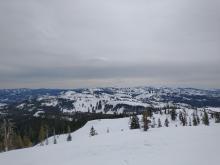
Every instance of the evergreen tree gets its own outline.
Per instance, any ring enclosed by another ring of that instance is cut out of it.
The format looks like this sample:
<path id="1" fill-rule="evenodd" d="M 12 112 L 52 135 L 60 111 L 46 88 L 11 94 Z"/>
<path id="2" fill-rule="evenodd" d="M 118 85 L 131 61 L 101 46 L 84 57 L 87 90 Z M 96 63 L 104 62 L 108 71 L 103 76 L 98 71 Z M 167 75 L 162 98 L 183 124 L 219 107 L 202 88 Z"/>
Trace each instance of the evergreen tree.
<path id="1" fill-rule="evenodd" d="M 4 145 L 2 141 L 0 139 L 0 152 L 4 150 Z"/>
<path id="2" fill-rule="evenodd" d="M 189 126 L 192 126 L 191 119 L 191 117 L 189 117 Z"/>
<path id="3" fill-rule="evenodd" d="M 215 112 L 214 117 L 215 115 L 215 123 L 220 123 L 220 113 L 219 112 Z"/>
<path id="4" fill-rule="evenodd" d="M 48 135 L 48 126 L 46 126 L 46 137 L 45 144 L 48 145 L 49 144 Z"/>
<path id="5" fill-rule="evenodd" d="M 1 123 L 0 121 L 0 153 L 2 150 L 3 152 L 5 148 L 4 143 L 4 134 L 5 136 L 4 131 L 5 131 L 4 127 L 4 123 Z"/>
<path id="6" fill-rule="evenodd" d="M 67 142 L 68 141 L 72 141 L 72 137 L 70 132 L 71 132 L 69 125 L 67 130 L 68 130 Z"/>
<path id="7" fill-rule="evenodd" d="M 183 114 L 182 112 L 179 112 L 179 119 L 184 127 L 185 126 L 187 125 L 187 122 L 186 113 Z"/>
<path id="8" fill-rule="evenodd" d="M 131 117 L 130 128 L 131 129 L 139 129 L 140 128 L 139 119 L 137 116 L 138 115 L 134 115 Z"/>
<path id="9" fill-rule="evenodd" d="M 196 116 L 197 122 L 198 126 L 200 123 L 200 119 L 198 115 Z"/>
<path id="10" fill-rule="evenodd" d="M 158 128 L 162 127 L 162 126 L 160 118 L 158 118 Z"/>
<path id="11" fill-rule="evenodd" d="M 149 125 L 148 117 L 148 113 L 145 111 L 142 116 L 143 126 L 144 131 L 147 131 L 149 128 L 148 123 Z"/>
<path id="12" fill-rule="evenodd" d="M 176 119 L 177 113 L 176 115 L 176 110 L 173 108 L 171 111 L 170 116 L 171 114 L 171 120 L 175 121 Z"/>
<path id="13" fill-rule="evenodd" d="M 94 136 L 97 135 L 96 131 L 93 126 L 92 126 L 90 130 L 90 136 Z"/>
<path id="14" fill-rule="evenodd" d="M 41 125 L 39 133 L 38 138 L 39 141 L 41 146 L 45 145 L 43 144 L 43 140 L 45 139 L 45 130 L 43 126 Z"/>
<path id="15" fill-rule="evenodd" d="M 189 125 L 188 124 L 187 115 L 188 114 L 184 113 L 184 116 L 185 126 Z"/>
<path id="16" fill-rule="evenodd" d="M 203 120 L 203 124 L 204 124 L 208 126 L 209 124 L 209 120 L 208 115 L 206 111 L 204 111 Z"/>
<path id="17" fill-rule="evenodd" d="M 102 109 L 102 104 L 101 99 L 98 103 L 97 109 L 100 110 Z"/>
<path id="18" fill-rule="evenodd" d="M 198 124 L 197 119 L 195 114 L 193 112 L 193 126 L 197 126 Z"/>
<path id="19" fill-rule="evenodd" d="M 55 144 L 57 144 L 56 136 L 55 129 L 53 131 L 53 139 L 54 137 L 53 142 Z"/>
<path id="20" fill-rule="evenodd" d="M 23 139 L 23 143 L 24 147 L 31 147 L 32 146 L 32 142 L 30 140 L 27 136 L 24 136 Z"/>
<path id="21" fill-rule="evenodd" d="M 153 116 L 152 123 L 151 127 L 154 128 L 155 128 L 156 124 L 155 118 Z"/>
<path id="22" fill-rule="evenodd" d="M 14 134 L 13 136 L 11 149 L 19 149 L 24 147 L 22 139 L 20 135 Z"/>
<path id="23" fill-rule="evenodd" d="M 167 127 L 169 127 L 169 121 L 166 117 L 164 125 Z"/>
<path id="24" fill-rule="evenodd" d="M 153 115 L 153 109 L 152 111 L 153 107 L 148 107 L 147 110 L 146 110 L 148 114 L 146 115 L 151 118 Z"/>

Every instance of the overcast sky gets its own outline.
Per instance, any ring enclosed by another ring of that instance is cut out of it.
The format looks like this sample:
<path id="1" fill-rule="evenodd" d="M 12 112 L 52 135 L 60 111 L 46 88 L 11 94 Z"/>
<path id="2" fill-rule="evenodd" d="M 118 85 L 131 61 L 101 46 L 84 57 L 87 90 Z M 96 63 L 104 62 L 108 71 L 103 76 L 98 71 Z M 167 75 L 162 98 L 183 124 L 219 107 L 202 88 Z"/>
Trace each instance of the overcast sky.
<path id="1" fill-rule="evenodd" d="M 0 0 L 0 88 L 18 88 L 22 87 L 35 88 L 72 88 L 85 87 L 122 86 L 186 86 L 202 88 L 220 88 L 220 0 Z"/>

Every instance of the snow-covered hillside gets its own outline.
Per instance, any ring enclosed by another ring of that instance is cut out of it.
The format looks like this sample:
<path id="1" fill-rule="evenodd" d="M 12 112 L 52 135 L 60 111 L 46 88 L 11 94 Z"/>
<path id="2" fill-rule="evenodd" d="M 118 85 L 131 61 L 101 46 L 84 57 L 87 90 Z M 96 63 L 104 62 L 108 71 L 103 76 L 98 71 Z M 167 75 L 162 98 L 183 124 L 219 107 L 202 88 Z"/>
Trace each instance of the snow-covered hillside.
<path id="1" fill-rule="evenodd" d="M 190 88 L 169 88 L 163 87 L 159 88 L 147 87 L 134 87 L 132 88 L 103 88 L 85 89 L 63 90 L 48 90 L 44 89 L 38 90 L 23 90 L 0 90 L 0 110 L 5 113 L 14 113 L 10 110 L 17 110 L 24 113 L 27 112 L 31 113 L 36 116 L 35 114 L 43 111 L 47 112 L 48 111 L 54 111 L 72 114 L 76 112 L 93 112 L 97 113 L 101 112 L 106 114 L 110 114 L 126 112 L 143 111 L 146 107 L 163 108 L 169 105 L 174 105 L 180 108 L 220 108 L 220 90 L 206 90 Z"/>
<path id="2" fill-rule="evenodd" d="M 66 141 L 67 135 L 63 135 L 57 136 L 57 144 L 53 144 L 53 136 L 49 140 L 49 145 L 45 146 L 37 146 L 30 148 L 1 153 L 0 156 L 0 164 L 5 165 L 13 165 L 17 164 L 22 165 L 71 165 L 75 164 L 80 165 L 90 164 L 95 165 L 130 165 L 140 164 L 165 165 L 193 165 L 197 164 L 201 165 L 214 164 L 218 164 L 219 160 L 219 151 L 220 145 L 218 142 L 220 138 L 220 125 L 211 121 L 210 126 L 205 126 L 201 124 L 198 126 L 188 126 L 184 127 L 180 125 L 179 121 L 171 122 L 169 127 L 151 128 L 146 132 L 144 132 L 140 129 L 132 130 L 129 129 L 129 118 L 123 118 L 121 119 L 106 119 L 90 121 L 82 128 L 72 134 L 72 141 L 68 142 Z M 154 114 L 155 119 L 160 118 L 163 124 L 165 119 L 171 115 L 166 115 Z M 90 128 L 93 126 L 99 135 L 91 137 L 89 136 Z M 190 115 L 192 111 L 190 109 L 188 114 Z M 106 133 L 108 129 L 110 133 Z"/>

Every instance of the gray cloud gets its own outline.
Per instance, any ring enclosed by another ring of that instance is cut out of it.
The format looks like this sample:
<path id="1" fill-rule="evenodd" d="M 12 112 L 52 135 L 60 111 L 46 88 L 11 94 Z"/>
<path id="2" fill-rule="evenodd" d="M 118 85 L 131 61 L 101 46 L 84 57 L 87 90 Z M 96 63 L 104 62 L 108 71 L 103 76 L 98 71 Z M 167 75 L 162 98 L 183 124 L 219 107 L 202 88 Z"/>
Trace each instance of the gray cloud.
<path id="1" fill-rule="evenodd" d="M 0 88 L 27 87 L 57 87 L 64 88 L 101 86 L 154 85 L 192 86 L 201 87 L 212 87 L 219 88 L 220 80 L 220 68 L 219 64 L 220 58 L 220 10 L 219 12 L 220 2 L 217 0 L 208 1 L 204 0 L 169 0 L 165 1 L 159 0 L 114 0 L 110 1 L 104 0 L 73 0 L 31 0 L 27 1 L 23 0 L 18 1 L 14 0 L 0 0 L 0 7 Z"/>

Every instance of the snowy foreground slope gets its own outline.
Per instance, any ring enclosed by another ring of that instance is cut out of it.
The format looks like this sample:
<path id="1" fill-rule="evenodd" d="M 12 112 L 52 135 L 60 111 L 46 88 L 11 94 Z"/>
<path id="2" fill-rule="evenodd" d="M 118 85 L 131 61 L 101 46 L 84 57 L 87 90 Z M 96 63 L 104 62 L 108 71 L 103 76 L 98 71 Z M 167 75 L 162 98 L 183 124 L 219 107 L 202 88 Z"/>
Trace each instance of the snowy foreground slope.
<path id="1" fill-rule="evenodd" d="M 93 165 L 135 165 L 139 164 L 160 165 L 210 165 L 219 163 L 220 145 L 219 141 L 220 137 L 220 125 L 213 123 L 209 126 L 205 126 L 201 125 L 196 127 L 184 127 L 180 126 L 176 127 L 171 123 L 171 126 L 167 128 L 151 128 L 148 132 L 144 132 L 141 130 L 129 130 L 128 126 L 129 118 L 124 118 L 122 119 L 95 120 L 89 122 L 82 128 L 72 134 L 72 141 L 67 143 L 66 139 L 67 135 L 61 135 L 58 139 L 58 144 L 54 145 L 51 138 L 48 146 L 37 146 L 26 149 L 12 151 L 4 153 L 0 153 L 0 164 L 3 165 L 78 165 L 84 165 L 88 164 Z M 92 125 L 98 133 L 98 135 L 93 137 L 89 137 L 89 132 Z M 109 128 L 109 134 L 105 131 Z"/>

